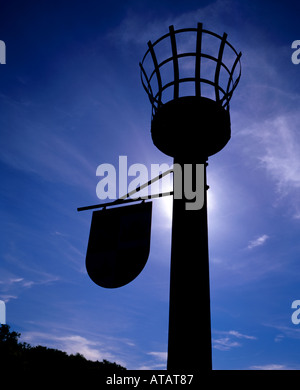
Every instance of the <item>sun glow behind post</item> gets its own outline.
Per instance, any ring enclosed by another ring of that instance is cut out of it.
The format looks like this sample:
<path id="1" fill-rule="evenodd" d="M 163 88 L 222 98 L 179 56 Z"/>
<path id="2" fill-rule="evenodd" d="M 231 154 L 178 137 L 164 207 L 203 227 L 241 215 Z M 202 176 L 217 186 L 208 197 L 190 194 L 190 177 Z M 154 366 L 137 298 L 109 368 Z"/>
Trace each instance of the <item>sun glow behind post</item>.
<path id="1" fill-rule="evenodd" d="M 159 224 L 161 227 L 170 228 L 172 221 L 172 215 L 173 195 L 169 194 L 171 195 L 160 197 L 155 197 L 154 200 L 155 205 L 155 209 L 157 209 Z M 173 172 L 170 172 L 158 180 L 152 183 L 147 189 L 148 193 L 143 195 L 153 196 L 157 196 L 157 194 L 167 194 L 173 192 Z M 163 164 L 153 164 L 151 167 L 151 177 L 152 179 L 156 177 L 161 174 L 168 172 L 173 166 L 166 163 Z"/>
<path id="2" fill-rule="evenodd" d="M 165 222 L 167 226 L 171 225 L 172 221 L 173 207 L 173 195 L 165 196 L 158 199 L 157 203 L 161 219 Z M 217 213 L 220 207 L 220 203 L 222 200 L 221 194 L 217 190 L 209 189 L 206 194 L 207 194 L 207 199 L 208 217 L 215 221 L 216 212 Z M 160 183 L 156 183 L 151 185 L 150 194 L 163 193 L 173 192 L 173 172 L 160 180 Z"/>
<path id="3" fill-rule="evenodd" d="M 173 199 L 173 196 L 169 195 L 171 196 L 162 197 L 164 198 L 160 199 L 160 205 L 163 217 L 167 222 L 171 224 L 172 220 Z"/>
<path id="4" fill-rule="evenodd" d="M 208 214 L 210 215 L 214 215 L 217 210 L 217 204 L 216 193 L 212 191 L 208 190 L 207 193 L 207 204 Z"/>
<path id="5" fill-rule="evenodd" d="M 211 250 L 215 247 L 219 246 L 221 242 L 229 243 L 235 233 L 238 237 L 240 234 L 240 229 L 236 227 L 240 225 L 240 216 L 241 212 L 236 210 L 241 210 L 249 200 L 247 194 L 246 194 L 238 188 L 237 183 L 233 182 L 229 175 L 225 174 L 222 172 L 211 171 L 208 175 L 208 182 L 209 188 L 207 191 L 207 217 L 210 241 L 211 245 Z M 231 189 L 235 187 L 235 192 Z"/>
<path id="6" fill-rule="evenodd" d="M 169 195 L 171 196 L 166 196 L 159 199 L 157 203 L 158 205 L 161 220 L 163 220 L 165 225 L 170 227 L 172 223 L 173 205 L 173 195 Z M 215 215 L 219 208 L 218 204 L 221 201 L 220 196 L 217 195 L 216 191 L 208 190 L 207 193 L 207 203 L 208 213 L 211 218 L 214 219 Z M 173 191 L 173 173 L 161 179 L 159 186 L 159 192 L 162 193 L 167 193 Z M 154 192 L 158 191 L 158 188 L 156 186 L 155 191 L 151 190 L 151 194 L 154 194 Z M 217 202 L 217 196 L 220 199 Z"/>

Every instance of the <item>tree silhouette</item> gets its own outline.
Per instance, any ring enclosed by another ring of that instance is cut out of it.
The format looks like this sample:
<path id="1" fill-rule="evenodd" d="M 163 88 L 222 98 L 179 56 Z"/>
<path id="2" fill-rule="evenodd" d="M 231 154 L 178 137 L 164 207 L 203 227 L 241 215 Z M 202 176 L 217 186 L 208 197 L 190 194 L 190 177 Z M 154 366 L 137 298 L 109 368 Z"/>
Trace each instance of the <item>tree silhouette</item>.
<path id="1" fill-rule="evenodd" d="M 3 323 L 0 327 L 0 372 L 7 374 L 28 374 L 36 376 L 36 374 L 45 378 L 52 376 L 58 377 L 67 375 L 78 378 L 83 375 L 92 376 L 96 377 L 99 374 L 117 373 L 127 369 L 117 364 L 104 360 L 101 362 L 88 360 L 82 355 L 78 353 L 75 355 L 69 355 L 65 352 L 55 349 L 39 345 L 33 348 L 30 344 L 18 342 L 21 334 L 14 331 L 10 331 L 10 326 Z"/>

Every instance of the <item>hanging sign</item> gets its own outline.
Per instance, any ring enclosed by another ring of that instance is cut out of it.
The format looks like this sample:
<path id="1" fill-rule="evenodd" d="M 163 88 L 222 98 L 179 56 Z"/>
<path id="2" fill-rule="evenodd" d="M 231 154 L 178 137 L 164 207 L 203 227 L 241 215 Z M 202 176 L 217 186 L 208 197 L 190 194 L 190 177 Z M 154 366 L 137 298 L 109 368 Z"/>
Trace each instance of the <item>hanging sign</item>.
<path id="1" fill-rule="evenodd" d="M 143 269 L 148 259 L 150 248 L 151 222 L 152 212 L 152 202 L 143 202 L 143 203 L 127 206 L 112 208 L 93 212 L 92 220 L 86 258 L 86 266 L 88 274 L 93 281 L 99 286 L 107 288 L 115 288 L 123 286 L 135 279 Z"/>

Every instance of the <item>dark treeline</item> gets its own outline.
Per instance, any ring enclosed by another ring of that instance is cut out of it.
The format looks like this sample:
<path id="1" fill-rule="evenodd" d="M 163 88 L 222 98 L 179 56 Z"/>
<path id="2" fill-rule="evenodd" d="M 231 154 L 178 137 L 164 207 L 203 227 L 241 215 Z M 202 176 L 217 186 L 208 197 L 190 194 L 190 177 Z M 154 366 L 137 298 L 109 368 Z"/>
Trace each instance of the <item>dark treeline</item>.
<path id="1" fill-rule="evenodd" d="M 18 376 L 25 374 L 40 375 L 54 376 L 59 377 L 59 375 L 82 376 L 82 374 L 95 377 L 98 374 L 117 373 L 127 369 L 117 364 L 104 360 L 101 362 L 87 360 L 82 354 L 69 355 L 65 352 L 55 349 L 39 346 L 34 347 L 29 344 L 19 342 L 20 333 L 10 330 L 10 326 L 2 324 L 0 327 L 0 373 L 13 373 Z"/>

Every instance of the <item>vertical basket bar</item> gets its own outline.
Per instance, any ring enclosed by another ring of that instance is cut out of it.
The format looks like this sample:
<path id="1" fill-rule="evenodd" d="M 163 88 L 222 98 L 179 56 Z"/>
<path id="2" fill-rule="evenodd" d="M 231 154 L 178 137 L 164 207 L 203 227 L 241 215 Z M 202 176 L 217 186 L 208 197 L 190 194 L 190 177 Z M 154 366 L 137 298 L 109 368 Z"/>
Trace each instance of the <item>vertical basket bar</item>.
<path id="1" fill-rule="evenodd" d="M 149 40 L 148 45 L 149 49 L 153 62 L 157 79 L 158 87 L 158 93 L 157 98 L 159 106 L 161 102 L 162 86 L 162 82 L 159 68 L 157 60 L 152 43 Z"/>
<path id="2" fill-rule="evenodd" d="M 174 93 L 173 98 L 176 99 L 179 97 L 179 70 L 177 52 L 176 39 L 175 37 L 174 26 L 170 26 L 169 29 L 170 33 L 170 37 L 172 50 L 173 60 L 174 80 Z"/>
<path id="3" fill-rule="evenodd" d="M 216 68 L 214 81 L 215 87 L 215 91 L 216 101 L 218 102 L 220 101 L 219 88 L 219 78 L 222 61 L 223 54 L 225 45 L 226 43 L 227 35 L 228 34 L 224 33 L 220 46 L 218 56 L 217 64 Z"/>
<path id="4" fill-rule="evenodd" d="M 154 112 L 155 111 L 156 111 L 155 101 L 153 93 L 150 82 L 146 73 L 141 63 L 140 62 L 141 76 L 141 81 L 144 88 L 147 93 L 148 96 Z M 147 86 L 146 85 L 143 79 L 144 76 Z"/>
<path id="5" fill-rule="evenodd" d="M 198 23 L 197 28 L 197 33 L 196 50 L 195 69 L 195 95 L 199 97 L 201 96 L 201 84 L 200 80 L 201 68 L 201 56 L 202 36 L 202 23 Z"/>
<path id="6" fill-rule="evenodd" d="M 224 108 L 229 105 L 229 102 L 234 91 L 239 81 L 241 74 L 241 69 L 238 77 L 235 81 L 233 85 L 232 89 L 229 93 L 230 88 L 230 84 L 233 83 L 233 75 L 236 67 L 240 60 L 242 53 L 240 52 L 237 56 L 232 68 L 231 71 L 228 82 L 226 92 L 227 99 L 226 97 L 226 103 L 224 104 Z"/>

